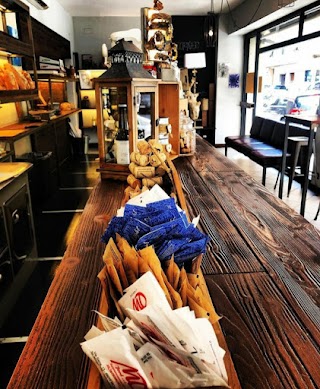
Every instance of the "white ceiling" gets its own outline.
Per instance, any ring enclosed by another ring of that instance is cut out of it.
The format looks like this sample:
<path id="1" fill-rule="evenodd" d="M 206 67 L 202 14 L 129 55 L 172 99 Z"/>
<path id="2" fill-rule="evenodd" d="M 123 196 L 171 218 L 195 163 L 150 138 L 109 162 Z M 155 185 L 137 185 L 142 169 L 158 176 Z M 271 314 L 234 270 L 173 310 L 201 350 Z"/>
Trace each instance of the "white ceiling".
<path id="1" fill-rule="evenodd" d="M 73 16 L 82 16 L 86 17 L 91 16 L 140 16 L 140 9 L 146 7 L 153 7 L 153 0 L 72 0 L 57 0 L 69 14 Z M 164 7 L 163 12 L 173 15 L 203 15 L 210 11 L 211 11 L 211 0 L 161 0 Z M 222 5 L 222 12 L 225 13 L 229 11 L 228 4 L 229 3 L 231 9 L 233 9 L 246 0 L 213 0 L 212 8 L 215 13 L 221 13 L 221 3 Z"/>
<path id="2" fill-rule="evenodd" d="M 85 17 L 120 16 L 134 16 L 139 17 L 141 14 L 141 8 L 148 7 L 153 7 L 154 0 L 54 0 L 59 2 L 62 7 L 72 16 Z M 163 12 L 173 15 L 206 15 L 211 9 L 215 13 L 228 13 L 247 0 L 161 0 L 164 7 Z M 239 30 L 236 34 L 245 34 L 252 30 L 272 22 L 298 9 L 315 2 L 315 0 L 295 0 L 292 7 L 284 7 L 274 12 Z M 261 1 L 256 0 L 257 7 Z M 190 29 L 190 26 L 185 27 Z"/>

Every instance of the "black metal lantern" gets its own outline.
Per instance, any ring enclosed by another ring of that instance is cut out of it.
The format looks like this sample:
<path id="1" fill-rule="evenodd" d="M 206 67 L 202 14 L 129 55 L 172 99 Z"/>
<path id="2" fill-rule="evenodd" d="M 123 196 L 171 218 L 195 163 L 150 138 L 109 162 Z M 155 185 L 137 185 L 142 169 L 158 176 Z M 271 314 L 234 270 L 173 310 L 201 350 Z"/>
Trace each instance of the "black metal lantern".
<path id="1" fill-rule="evenodd" d="M 154 79 L 151 75 L 143 66 L 143 55 L 142 51 L 135 46 L 131 41 L 126 41 L 122 38 L 116 45 L 109 50 L 109 54 L 111 58 L 111 67 L 104 73 L 98 79 L 132 78 L 139 78 Z"/>
<path id="2" fill-rule="evenodd" d="M 206 47 L 214 47 L 217 39 L 217 20 L 215 15 L 213 11 L 213 0 L 211 0 L 211 11 L 207 13 L 207 15 L 204 22 L 204 38 L 206 45 Z"/>

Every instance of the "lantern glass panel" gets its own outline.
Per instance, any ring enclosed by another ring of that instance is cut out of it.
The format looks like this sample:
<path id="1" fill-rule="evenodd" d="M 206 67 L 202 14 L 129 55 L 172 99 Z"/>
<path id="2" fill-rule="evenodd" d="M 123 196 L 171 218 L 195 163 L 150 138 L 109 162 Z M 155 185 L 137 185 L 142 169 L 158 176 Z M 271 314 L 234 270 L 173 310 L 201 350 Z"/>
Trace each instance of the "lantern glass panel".
<path id="1" fill-rule="evenodd" d="M 138 140 L 143 139 L 156 138 L 155 129 L 155 119 L 154 114 L 155 110 L 154 106 L 155 102 L 155 92 L 137 92 L 136 98 L 137 120 L 137 128 L 138 132 L 137 137 Z"/>

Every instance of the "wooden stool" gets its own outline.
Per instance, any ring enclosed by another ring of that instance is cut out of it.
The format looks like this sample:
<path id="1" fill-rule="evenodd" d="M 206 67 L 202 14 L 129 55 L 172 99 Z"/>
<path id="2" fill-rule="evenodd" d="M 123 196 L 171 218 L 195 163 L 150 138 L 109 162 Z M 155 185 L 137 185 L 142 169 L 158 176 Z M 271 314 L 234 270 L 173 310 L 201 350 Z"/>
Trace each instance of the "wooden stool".
<path id="1" fill-rule="evenodd" d="M 289 197 L 290 192 L 292 185 L 293 180 L 296 175 L 296 171 L 298 160 L 300 153 L 302 147 L 306 147 L 308 144 L 308 138 L 303 136 L 291 136 L 293 137 L 288 137 L 288 142 L 291 143 L 292 147 L 292 156 L 291 163 L 288 167 L 288 177 L 289 175 L 288 188 L 287 197 Z M 304 175 L 304 170 L 305 172 L 306 170 L 308 174 L 305 158 L 302 158 L 302 162 L 300 167 L 300 171 L 299 175 Z M 275 189 L 276 189 L 280 174 L 279 170 L 274 188 Z"/>
<path id="2" fill-rule="evenodd" d="M 292 185 L 292 182 L 294 178 L 297 174 L 296 173 L 296 169 L 300 153 L 302 147 L 306 147 L 308 144 L 308 137 L 300 136 L 291 136 L 293 137 L 288 137 L 288 142 L 290 143 L 288 144 L 292 146 L 292 161 L 290 166 L 289 167 L 289 174 L 288 191 L 287 196 L 289 196 Z M 306 166 L 306 158 L 301 157 L 300 175 L 308 174 L 308 166 Z"/>

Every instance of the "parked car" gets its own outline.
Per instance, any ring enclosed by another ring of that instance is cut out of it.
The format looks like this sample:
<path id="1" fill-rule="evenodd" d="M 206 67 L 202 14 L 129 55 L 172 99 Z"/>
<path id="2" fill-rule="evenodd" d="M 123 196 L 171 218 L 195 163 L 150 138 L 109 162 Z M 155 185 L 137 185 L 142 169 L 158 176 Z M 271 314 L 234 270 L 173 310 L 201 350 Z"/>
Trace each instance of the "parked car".
<path id="1" fill-rule="evenodd" d="M 276 98 L 274 102 L 267 107 L 266 112 L 269 112 L 274 117 L 279 116 L 280 120 L 284 120 L 284 115 L 291 114 L 289 115 L 302 114 L 312 115 L 316 114 L 320 103 L 320 93 L 307 93 L 303 95 L 299 95 L 294 98 L 286 97 L 281 98 Z"/>
<path id="2" fill-rule="evenodd" d="M 308 90 L 320 90 L 320 82 L 316 82 L 314 85 L 310 85 L 307 89 Z"/>
<path id="3" fill-rule="evenodd" d="M 313 115 L 317 113 L 318 108 L 320 104 L 320 95 L 319 93 L 315 93 L 313 94 L 307 94 L 298 96 L 295 98 L 293 107 L 286 113 L 291 114 L 301 114 L 301 113 Z"/>
<path id="4" fill-rule="evenodd" d="M 274 90 L 288 90 L 285 85 L 275 85 L 274 88 Z"/>
<path id="5" fill-rule="evenodd" d="M 288 113 L 288 105 L 289 101 L 287 98 L 283 98 L 279 97 L 281 98 L 276 98 L 276 100 L 271 104 L 269 106 L 267 110 L 269 112 L 281 115 L 284 115 Z M 291 107 L 293 104 L 292 102 Z M 289 108 L 290 110 L 290 105 Z"/>

